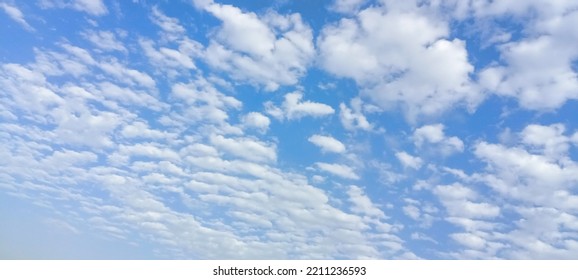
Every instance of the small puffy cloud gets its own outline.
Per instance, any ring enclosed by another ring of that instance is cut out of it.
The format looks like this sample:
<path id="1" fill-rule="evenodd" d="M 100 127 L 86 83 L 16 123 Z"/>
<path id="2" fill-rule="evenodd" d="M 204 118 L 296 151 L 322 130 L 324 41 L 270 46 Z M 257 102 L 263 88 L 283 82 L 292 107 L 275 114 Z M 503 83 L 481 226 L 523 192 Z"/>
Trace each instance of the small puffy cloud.
<path id="1" fill-rule="evenodd" d="M 289 120 L 295 119 L 299 119 L 306 116 L 319 117 L 330 115 L 336 111 L 331 106 L 321 103 L 309 101 L 302 101 L 303 94 L 299 92 L 294 92 L 285 95 L 284 101 L 280 108 L 276 106 L 271 102 L 265 102 L 266 111 L 268 114 L 278 119 L 283 119 L 285 118 Z"/>
<path id="2" fill-rule="evenodd" d="M 408 168 L 418 169 L 422 166 L 423 162 L 423 161 L 420 157 L 414 156 L 411 155 L 403 151 L 402 152 L 398 152 L 395 154 L 397 158 L 401 163 L 404 167 Z"/>
<path id="3" fill-rule="evenodd" d="M 347 179 L 352 179 L 356 180 L 360 177 L 356 174 L 352 168 L 346 165 L 338 164 L 325 163 L 321 162 L 318 162 L 314 164 L 320 169 L 327 172 L 340 177 Z"/>
<path id="4" fill-rule="evenodd" d="M 317 146 L 324 152 L 341 153 L 345 152 L 346 149 L 344 144 L 338 140 L 334 138 L 329 136 L 318 135 L 314 135 L 310 137 L 307 140 Z"/>
<path id="5" fill-rule="evenodd" d="M 357 98 L 351 99 L 351 109 L 346 104 L 342 103 L 340 105 L 340 120 L 345 129 L 350 130 L 357 130 L 357 129 L 369 131 L 373 128 L 373 125 L 369 123 L 364 114 L 363 115 L 362 103 L 361 99 Z"/>
<path id="6" fill-rule="evenodd" d="M 417 206 L 413 205 L 410 204 L 403 207 L 402 209 L 405 215 L 406 215 L 414 220 L 418 220 L 419 219 L 421 215 L 421 211 L 420 210 Z"/>
<path id="7" fill-rule="evenodd" d="M 176 49 L 164 47 L 156 48 L 155 44 L 152 40 L 142 39 L 138 42 L 152 64 L 161 69 L 180 69 L 178 70 L 187 69 L 197 69 L 193 59 L 196 56 L 200 53 L 200 47 L 197 42 L 189 41 L 181 41 L 178 48 Z"/>
<path id="8" fill-rule="evenodd" d="M 358 213 L 377 218 L 385 218 L 386 216 L 381 209 L 376 206 L 360 187 L 353 185 L 349 187 L 347 192 L 349 199 L 352 204 L 352 210 L 354 213 Z"/>
<path id="9" fill-rule="evenodd" d="M 240 157 L 247 160 L 258 162 L 274 162 L 277 158 L 276 149 L 275 145 L 262 142 L 257 140 L 246 138 L 226 138 L 220 135 L 211 136 L 210 140 L 213 145 L 232 155 Z"/>
<path id="10" fill-rule="evenodd" d="M 101 16 L 107 14 L 108 10 L 106 6 L 102 0 L 74 0 L 70 1 L 58 0 L 40 0 L 39 5 L 43 8 L 67 8 L 72 9 L 83 12 L 95 16 Z"/>
<path id="11" fill-rule="evenodd" d="M 484 248 L 486 244 L 486 240 L 483 238 L 475 234 L 471 233 L 455 233 L 450 235 L 450 237 L 460 244 L 465 246 L 469 248 L 479 250 Z"/>
<path id="12" fill-rule="evenodd" d="M 433 125 L 427 125 L 417 128 L 414 132 L 413 136 L 414 144 L 418 147 L 424 146 L 424 143 L 432 144 L 437 147 L 441 149 L 440 152 L 447 155 L 456 152 L 462 152 L 464 149 L 464 144 L 462 140 L 454 136 L 450 137 L 446 136 L 444 132 L 445 126 L 442 124 L 435 124 Z"/>
<path id="13" fill-rule="evenodd" d="M 500 213 L 500 207 L 484 202 L 475 202 L 478 198 L 478 194 L 469 188 L 457 183 L 450 185 L 442 185 L 435 187 L 434 192 L 442 202 L 451 217 L 479 218 L 492 218 L 497 217 Z"/>
<path id="14" fill-rule="evenodd" d="M 258 112 L 251 112 L 242 117 L 242 121 L 245 126 L 247 127 L 256 128 L 262 131 L 264 131 L 268 130 L 270 123 L 270 119 L 266 116 Z"/>
<path id="15" fill-rule="evenodd" d="M 1 9 L 13 20 L 29 31 L 32 31 L 33 29 L 28 23 L 25 19 L 23 14 L 18 7 L 10 5 L 6 3 L 0 3 L 0 9 Z"/>

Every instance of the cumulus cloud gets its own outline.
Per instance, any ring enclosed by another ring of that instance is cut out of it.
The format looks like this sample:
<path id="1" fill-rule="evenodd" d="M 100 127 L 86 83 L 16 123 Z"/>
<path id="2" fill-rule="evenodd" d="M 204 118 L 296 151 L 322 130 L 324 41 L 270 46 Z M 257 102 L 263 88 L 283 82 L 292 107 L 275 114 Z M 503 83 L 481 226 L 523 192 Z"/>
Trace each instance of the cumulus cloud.
<path id="1" fill-rule="evenodd" d="M 438 196 L 446 208 L 450 216 L 454 217 L 477 218 L 494 218 L 500 214 L 500 207 L 484 202 L 475 202 L 479 195 L 471 189 L 459 184 L 454 184 L 452 185 L 441 185 L 436 187 L 433 192 Z"/>
<path id="2" fill-rule="evenodd" d="M 422 165 L 423 164 L 423 160 L 419 157 L 413 156 L 403 151 L 401 152 L 397 152 L 395 155 L 402 165 L 407 168 L 407 167 L 415 169 L 419 169 Z"/>
<path id="3" fill-rule="evenodd" d="M 464 42 L 458 39 L 448 40 L 449 30 L 447 23 L 429 15 L 421 9 L 408 3 L 387 2 L 387 5 L 369 7 L 357 13 L 355 17 L 342 19 L 337 24 L 328 26 L 323 29 L 318 40 L 321 66 L 327 71 L 336 75 L 354 79 L 361 88 L 362 93 L 384 109 L 402 108 L 410 120 L 425 116 L 438 115 L 458 104 L 465 104 L 472 109 L 482 97 L 468 76 L 475 70 L 468 60 Z M 444 65 L 444 72 L 437 69 L 438 65 Z M 387 33 L 381 31 L 389 26 Z"/>
<path id="4" fill-rule="evenodd" d="M 342 102 L 340 105 L 340 120 L 345 129 L 350 130 L 357 130 L 357 129 L 369 131 L 374 127 L 370 124 L 363 113 L 363 104 L 360 98 L 355 98 L 350 101 L 351 108 Z"/>
<path id="5" fill-rule="evenodd" d="M 331 106 L 321 103 L 309 101 L 302 101 L 303 95 L 301 92 L 293 92 L 285 95 L 284 100 L 280 108 L 276 106 L 271 102 L 269 101 L 265 103 L 266 112 L 270 115 L 278 119 L 289 119 L 287 120 L 298 119 L 308 116 L 315 117 L 321 117 L 333 114 L 335 111 Z"/>
<path id="6" fill-rule="evenodd" d="M 258 129 L 262 131 L 267 131 L 269 127 L 270 123 L 270 119 L 266 116 L 258 112 L 251 112 L 243 116 L 242 120 L 245 126 Z"/>
<path id="7" fill-rule="evenodd" d="M 441 153 L 446 155 L 457 152 L 462 152 L 464 148 L 464 144 L 462 140 L 454 136 L 450 137 L 446 136 L 444 132 L 445 126 L 442 124 L 436 124 L 432 125 L 426 125 L 418 128 L 414 131 L 413 136 L 414 143 L 417 147 L 421 147 L 425 144 L 431 144 L 437 147 Z"/>
<path id="8" fill-rule="evenodd" d="M 104 51 L 116 51 L 127 52 L 126 48 L 120 40 L 118 39 L 116 34 L 110 31 L 93 31 L 95 30 L 83 33 L 83 36 L 89 41 L 100 49 Z"/>
<path id="9" fill-rule="evenodd" d="M 220 135 L 217 135 L 210 138 L 211 143 L 225 151 L 234 155 L 251 161 L 262 162 L 274 162 L 277 158 L 276 149 L 275 145 L 261 142 L 256 140 L 244 138 L 226 138 Z"/>
<path id="10" fill-rule="evenodd" d="M 349 187 L 347 193 L 349 198 L 353 205 L 353 211 L 355 212 L 364 214 L 372 217 L 381 218 L 385 218 L 386 216 L 383 211 L 376 206 L 364 192 L 360 187 L 353 185 Z"/>
<path id="11" fill-rule="evenodd" d="M 340 177 L 347 179 L 351 179 L 355 180 L 359 179 L 359 177 L 354 171 L 352 168 L 346 165 L 333 163 L 328 163 L 318 162 L 314 164 L 319 168 L 319 169 Z"/>
<path id="12" fill-rule="evenodd" d="M 0 8 L 13 20 L 29 31 L 33 31 L 34 30 L 25 19 L 23 14 L 19 8 L 15 6 L 7 4 L 8 3 L 0 3 Z"/>
<path id="13" fill-rule="evenodd" d="M 40 0 L 39 5 L 43 8 L 67 8 L 72 9 L 83 12 L 95 16 L 101 16 L 107 14 L 108 10 L 106 6 L 102 0 L 75 0 L 71 1 L 57 0 Z"/>
<path id="14" fill-rule="evenodd" d="M 271 12 L 261 16 L 251 12 L 244 12 L 238 8 L 230 5 L 210 4 L 204 7 L 210 13 L 220 20 L 223 24 L 207 48 L 204 57 L 209 64 L 217 69 L 227 72 L 235 79 L 264 86 L 266 90 L 272 91 L 278 89 L 282 85 L 291 85 L 296 83 L 300 77 L 304 74 L 314 55 L 313 37 L 311 29 L 302 20 L 299 14 L 283 15 Z"/>
<path id="15" fill-rule="evenodd" d="M 323 152 L 341 153 L 345 152 L 346 149 L 344 144 L 338 140 L 330 136 L 318 135 L 317 134 L 308 138 L 308 141 L 319 147 Z"/>
<path id="16" fill-rule="evenodd" d="M 578 5 L 571 1 L 530 1 L 523 3 L 517 3 L 510 1 L 500 4 L 482 1 L 475 10 L 477 18 L 498 17 L 530 18 L 523 31 L 529 34 L 517 40 L 506 42 L 498 47 L 502 59 L 484 69 L 479 75 L 481 84 L 489 91 L 503 96 L 514 97 L 522 107 L 534 110 L 551 111 L 560 107 L 570 100 L 578 99 L 578 79 L 576 69 L 573 64 L 578 56 L 578 52 L 572 43 L 578 40 L 578 32 L 569 26 L 578 25 L 578 13 L 575 12 Z"/>

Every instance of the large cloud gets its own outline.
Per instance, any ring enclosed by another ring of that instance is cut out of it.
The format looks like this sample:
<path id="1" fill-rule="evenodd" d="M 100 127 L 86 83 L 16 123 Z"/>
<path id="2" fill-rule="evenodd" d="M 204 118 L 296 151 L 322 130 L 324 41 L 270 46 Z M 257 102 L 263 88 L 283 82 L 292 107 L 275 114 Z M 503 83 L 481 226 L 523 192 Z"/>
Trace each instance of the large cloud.
<path id="1" fill-rule="evenodd" d="M 387 5 L 370 7 L 361 11 L 353 18 L 342 19 L 336 24 L 325 27 L 318 39 L 321 66 L 327 71 L 341 77 L 348 77 L 354 79 L 362 89 L 362 93 L 382 107 L 387 109 L 400 108 L 404 109 L 408 118 L 413 121 L 418 117 L 439 115 L 460 102 L 472 108 L 480 101 L 480 95 L 469 76 L 475 70 L 469 62 L 464 40 L 449 39 L 449 28 L 447 23 L 410 4 L 405 5 L 389 3 Z"/>

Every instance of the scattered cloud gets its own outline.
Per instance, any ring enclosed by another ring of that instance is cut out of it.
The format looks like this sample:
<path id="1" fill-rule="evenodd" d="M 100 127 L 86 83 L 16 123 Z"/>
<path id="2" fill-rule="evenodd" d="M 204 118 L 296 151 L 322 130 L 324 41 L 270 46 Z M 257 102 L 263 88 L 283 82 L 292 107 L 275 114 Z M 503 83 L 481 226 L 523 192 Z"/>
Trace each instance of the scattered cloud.
<path id="1" fill-rule="evenodd" d="M 407 153 L 402 151 L 403 152 L 397 152 L 395 155 L 402 165 L 407 168 L 407 167 L 415 169 L 419 169 L 422 165 L 423 164 L 423 160 L 421 158 L 413 156 Z"/>
<path id="2" fill-rule="evenodd" d="M 2 31 L 7 40 L 0 59 L 0 194 L 14 209 L 5 213 L 20 226 L 38 221 L 38 230 L 8 242 L 22 248 L 30 248 L 28 240 L 48 234 L 75 240 L 74 255 L 89 258 L 97 245 L 102 258 L 241 259 L 576 259 L 578 250 L 578 149 L 578 126 L 573 118 L 578 98 L 576 34 L 577 4 L 572 1 L 395 1 L 337 0 L 330 3 L 314 3 L 306 14 L 294 2 L 235 6 L 209 0 L 164 2 L 150 5 L 141 1 L 41 0 L 33 6 L 8 0 L 0 3 L 5 22 L 14 23 Z"/>
<path id="3" fill-rule="evenodd" d="M 84 12 L 93 16 L 101 16 L 107 14 L 108 10 L 106 6 L 102 0 L 74 0 L 70 1 L 58 0 L 42 0 L 38 2 L 41 8 L 66 8 Z"/>
<path id="4" fill-rule="evenodd" d="M 315 164 L 319 169 L 332 174 L 343 178 L 356 180 L 361 178 L 354 172 L 354 171 L 351 167 L 342 164 L 317 162 Z"/>
<path id="5" fill-rule="evenodd" d="M 303 95 L 301 92 L 293 92 L 285 95 L 284 100 L 280 108 L 276 106 L 270 101 L 266 102 L 265 105 L 266 112 L 270 115 L 278 119 L 289 119 L 287 120 L 298 119 L 308 116 L 315 117 L 321 117 L 333 114 L 336 111 L 328 105 L 321 103 L 309 101 L 302 101 Z"/>
<path id="6" fill-rule="evenodd" d="M 0 8 L 13 20 L 19 24 L 25 29 L 29 31 L 33 31 L 34 30 L 25 19 L 24 15 L 20 9 L 18 7 L 10 5 L 6 3 L 0 3 Z"/>
<path id="7" fill-rule="evenodd" d="M 346 148 L 344 144 L 338 140 L 330 136 L 325 136 L 316 134 L 308 138 L 308 141 L 312 143 L 320 148 L 322 152 L 338 153 L 342 153 L 346 151 Z"/>
<path id="8" fill-rule="evenodd" d="M 444 132 L 445 128 L 443 124 L 436 124 L 432 125 L 426 125 L 418 128 L 414 131 L 413 136 L 414 144 L 418 147 L 422 147 L 426 145 L 432 145 L 436 146 L 440 153 L 447 155 L 457 152 L 462 152 L 464 149 L 464 144 L 462 140 L 455 136 L 447 137 Z"/>

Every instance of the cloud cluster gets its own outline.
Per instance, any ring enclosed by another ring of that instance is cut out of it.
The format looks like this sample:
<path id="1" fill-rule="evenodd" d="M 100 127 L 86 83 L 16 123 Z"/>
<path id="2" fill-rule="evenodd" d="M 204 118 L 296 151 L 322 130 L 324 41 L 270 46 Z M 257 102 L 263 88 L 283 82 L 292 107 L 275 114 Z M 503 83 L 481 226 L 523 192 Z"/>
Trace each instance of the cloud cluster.
<path id="1" fill-rule="evenodd" d="M 318 39 L 321 65 L 325 70 L 338 76 L 351 78 L 355 80 L 362 90 L 362 94 L 370 98 L 373 102 L 386 109 L 403 108 L 409 120 L 415 120 L 420 117 L 439 115 L 457 104 L 463 103 L 473 108 L 481 96 L 469 76 L 474 70 L 468 59 L 465 43 L 458 39 L 449 40 L 449 25 L 417 6 L 386 1 L 387 4 L 371 6 L 357 13 L 354 18 L 344 18 L 336 24 L 325 27 Z M 443 72 L 438 68 L 443 64 Z M 389 31 L 383 33 L 384 28 Z"/>

